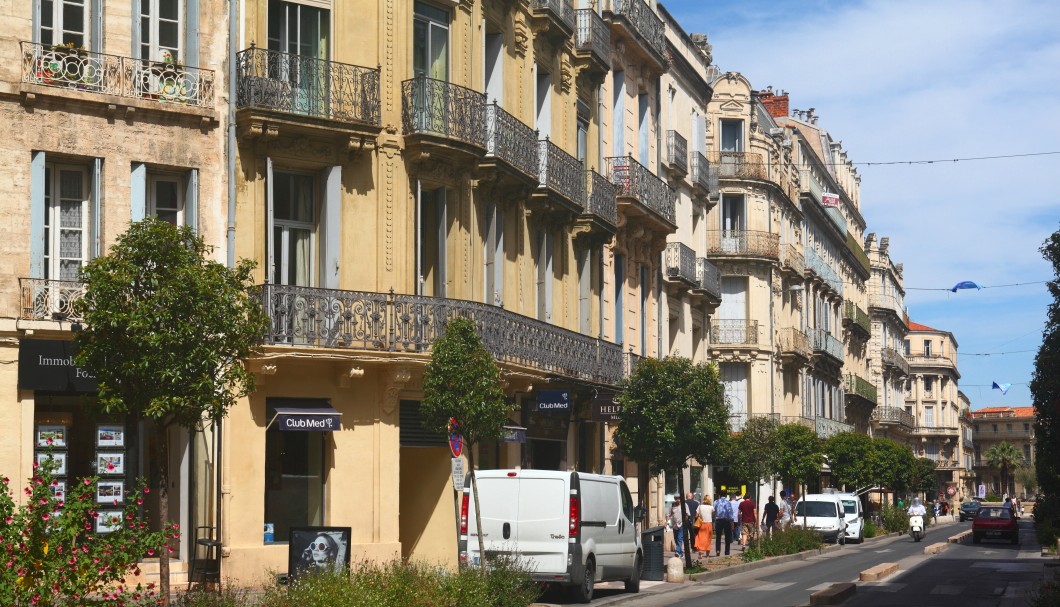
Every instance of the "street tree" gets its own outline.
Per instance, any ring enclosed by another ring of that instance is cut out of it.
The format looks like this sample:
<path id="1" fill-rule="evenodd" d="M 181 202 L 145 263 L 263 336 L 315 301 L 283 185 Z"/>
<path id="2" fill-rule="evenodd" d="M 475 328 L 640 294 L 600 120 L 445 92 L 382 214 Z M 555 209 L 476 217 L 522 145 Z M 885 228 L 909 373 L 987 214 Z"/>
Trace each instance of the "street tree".
<path id="1" fill-rule="evenodd" d="M 714 364 L 695 364 L 687 358 L 670 356 L 664 359 L 645 358 L 638 362 L 631 375 L 624 381 L 618 399 L 621 407 L 616 435 L 628 457 L 647 465 L 652 472 L 678 471 L 681 511 L 684 512 L 683 470 L 691 457 L 702 463 L 717 461 L 723 453 L 724 442 L 729 435 L 729 408 L 725 402 L 717 368 Z M 689 535 L 685 534 L 686 565 L 691 568 L 691 552 L 688 545 Z"/>
<path id="2" fill-rule="evenodd" d="M 786 481 L 794 482 L 799 488 L 800 495 L 805 495 L 805 485 L 811 479 L 820 475 L 821 467 L 825 460 L 825 456 L 822 444 L 814 429 L 795 423 L 780 424 L 776 431 L 776 446 L 781 455 L 777 462 L 776 472 Z"/>
<path id="3" fill-rule="evenodd" d="M 908 478 L 909 489 L 914 492 L 919 493 L 924 493 L 929 500 L 933 498 L 935 491 L 938 487 L 938 482 L 936 476 L 936 466 L 935 462 L 927 458 L 915 458 L 913 467 L 910 470 Z"/>
<path id="4" fill-rule="evenodd" d="M 1017 467 L 1013 472 L 1013 476 L 1016 482 L 1023 487 L 1025 493 L 1029 496 L 1033 496 L 1038 486 L 1037 476 L 1034 465 L 1025 464 Z"/>
<path id="5" fill-rule="evenodd" d="M 497 365 L 477 334 L 474 322 L 466 318 L 454 318 L 446 323 L 444 335 L 432 345 L 431 358 L 425 370 L 423 384 L 424 397 L 420 407 L 424 427 L 432 431 L 458 434 L 463 441 L 468 455 L 477 529 L 482 529 L 476 473 L 475 447 L 482 441 L 499 439 L 502 435 L 507 418 L 514 408 L 505 398 Z M 480 566 L 485 570 L 486 564 L 482 534 L 479 535 Z"/>
<path id="6" fill-rule="evenodd" d="M 1034 517 L 1037 537 L 1042 545 L 1054 545 L 1060 535 L 1060 373 L 1056 373 L 1060 366 L 1060 230 L 1056 230 L 1043 244 L 1039 251 L 1052 266 L 1054 276 L 1046 285 L 1052 299 L 1048 306 L 1042 341 L 1035 358 L 1035 369 L 1029 386 L 1036 415 L 1035 430 L 1035 467 L 1042 498 L 1036 501 Z"/>
<path id="7" fill-rule="evenodd" d="M 896 503 L 901 493 L 909 487 L 910 472 L 915 464 L 915 459 L 910 448 L 887 438 L 873 438 L 873 448 L 869 468 L 872 482 L 892 491 Z"/>
<path id="8" fill-rule="evenodd" d="M 149 427 L 152 479 L 157 481 L 159 517 L 162 525 L 169 524 L 169 495 L 170 429 L 178 426 L 193 430 L 208 422 L 219 423 L 233 404 L 254 390 L 254 376 L 243 363 L 256 352 L 270 322 L 257 299 L 251 296 L 253 261 L 242 260 L 232 269 L 209 258 L 212 250 L 191 230 L 151 218 L 132 224 L 107 255 L 96 258 L 83 267 L 81 275 L 85 291 L 78 308 L 84 319 L 83 328 L 76 336 L 78 347 L 77 364 L 93 371 L 100 387 L 96 407 L 105 414 L 128 414 L 145 421 Z M 160 551 L 161 598 L 169 602 L 169 550 Z"/>
<path id="9" fill-rule="evenodd" d="M 1018 448 L 1006 441 L 1002 441 L 986 450 L 984 457 L 987 463 L 990 467 L 999 469 L 1000 473 L 1002 489 L 1002 493 L 1014 493 L 1010 481 L 1010 471 L 1023 463 L 1024 459 L 1023 455 Z"/>
<path id="10" fill-rule="evenodd" d="M 780 454 L 776 446 L 776 432 L 778 424 L 772 417 L 753 417 L 747 421 L 742 429 L 732 435 L 727 447 L 725 459 L 733 476 L 750 481 L 757 487 L 761 480 L 774 476 Z M 759 497 L 756 493 L 753 498 L 758 501 Z"/>
<path id="11" fill-rule="evenodd" d="M 832 476 L 832 483 L 856 491 L 872 483 L 871 474 L 869 465 L 873 448 L 872 438 L 865 434 L 857 432 L 842 432 L 829 437 L 825 443 L 825 451 Z"/>

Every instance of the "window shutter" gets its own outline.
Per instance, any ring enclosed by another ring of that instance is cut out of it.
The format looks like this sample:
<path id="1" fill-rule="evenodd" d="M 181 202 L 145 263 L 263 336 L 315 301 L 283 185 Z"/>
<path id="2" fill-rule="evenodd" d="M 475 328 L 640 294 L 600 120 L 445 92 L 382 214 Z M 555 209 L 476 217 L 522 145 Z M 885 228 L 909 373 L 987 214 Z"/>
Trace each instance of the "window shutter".
<path id="1" fill-rule="evenodd" d="M 32 153 L 31 162 L 30 203 L 30 277 L 37 278 L 44 278 L 44 255 L 45 239 L 44 234 L 45 200 L 45 152 L 37 151 Z"/>
<path id="2" fill-rule="evenodd" d="M 91 0 L 90 5 L 90 50 L 97 53 L 101 53 L 104 51 L 103 44 L 104 25 L 103 24 L 103 0 Z"/>
<path id="3" fill-rule="evenodd" d="M 339 285 L 338 273 L 341 250 L 340 234 L 341 222 L 341 197 L 342 193 L 341 176 L 341 166 L 330 166 L 323 171 L 324 193 L 324 205 L 321 230 L 323 237 L 323 264 L 321 270 L 321 283 L 324 289 L 337 289 Z"/>
<path id="4" fill-rule="evenodd" d="M 192 67 L 199 67 L 199 0 L 186 0 L 185 45 L 185 50 L 184 65 Z"/>
<path id="5" fill-rule="evenodd" d="M 442 433 L 431 432 L 423 427 L 419 401 L 409 400 L 401 400 L 399 406 L 399 439 L 401 447 L 445 447 L 449 444 L 447 437 Z"/>
<path id="6" fill-rule="evenodd" d="M 185 176 L 184 223 L 196 233 L 199 233 L 198 218 L 198 191 L 199 173 L 198 169 L 190 169 Z"/>
<path id="7" fill-rule="evenodd" d="M 133 163 L 131 171 L 130 197 L 131 217 L 131 222 L 135 223 L 141 221 L 146 217 L 147 201 L 147 174 L 146 165 L 142 163 Z"/>
<path id="8" fill-rule="evenodd" d="M 134 58 L 147 59 L 140 56 L 141 52 L 142 34 L 141 29 L 142 25 L 141 20 L 141 3 L 137 1 L 132 2 L 131 21 L 131 43 L 132 47 L 130 56 Z"/>
<path id="9" fill-rule="evenodd" d="M 98 258 L 101 253 L 101 204 L 102 158 L 95 158 L 93 161 L 93 171 L 90 196 L 90 205 L 91 209 L 90 218 L 91 226 L 90 255 L 90 259 Z"/>
<path id="10" fill-rule="evenodd" d="M 32 35 L 31 40 L 35 43 L 40 43 L 41 41 L 40 29 L 41 23 L 41 2 L 38 0 L 32 1 Z"/>
<path id="11" fill-rule="evenodd" d="M 271 157 L 266 157 L 266 178 L 265 182 L 266 196 L 266 228 L 267 232 L 265 241 L 266 243 L 266 283 L 272 283 L 275 275 L 274 244 L 273 242 L 274 236 L 274 204 L 273 189 L 274 185 L 273 170 L 273 163 Z"/>

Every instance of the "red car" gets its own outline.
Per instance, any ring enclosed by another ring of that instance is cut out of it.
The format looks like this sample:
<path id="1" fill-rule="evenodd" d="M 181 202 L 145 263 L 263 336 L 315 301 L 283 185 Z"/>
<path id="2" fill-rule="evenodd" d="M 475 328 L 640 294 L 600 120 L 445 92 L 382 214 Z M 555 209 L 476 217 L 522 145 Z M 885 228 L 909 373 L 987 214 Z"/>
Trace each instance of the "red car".
<path id="1" fill-rule="evenodd" d="M 984 506 L 979 509 L 972 521 L 972 537 L 973 543 L 978 544 L 984 539 L 1009 539 L 1013 545 L 1019 545 L 1019 530 L 1017 520 L 1011 509 L 1003 506 Z"/>

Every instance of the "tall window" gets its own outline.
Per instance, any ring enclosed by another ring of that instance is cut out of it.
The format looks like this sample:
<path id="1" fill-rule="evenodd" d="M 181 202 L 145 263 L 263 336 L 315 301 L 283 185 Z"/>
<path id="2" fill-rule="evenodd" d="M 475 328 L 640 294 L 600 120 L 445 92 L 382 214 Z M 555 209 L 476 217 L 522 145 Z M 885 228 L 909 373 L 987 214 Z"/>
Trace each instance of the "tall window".
<path id="1" fill-rule="evenodd" d="M 744 147 L 743 142 L 743 120 L 721 120 L 721 151 L 726 152 L 742 152 Z"/>
<path id="2" fill-rule="evenodd" d="M 742 429 L 747 417 L 748 410 L 747 406 L 748 400 L 748 385 L 749 369 L 747 364 L 739 363 L 724 362 L 719 365 L 719 369 L 723 386 L 725 400 L 729 407 L 733 431 Z"/>
<path id="3" fill-rule="evenodd" d="M 552 117 L 551 111 L 552 101 L 552 77 L 550 73 L 538 67 L 535 90 L 536 90 L 536 120 L 535 125 L 539 133 L 539 137 L 543 139 L 549 137 L 551 133 Z"/>
<path id="4" fill-rule="evenodd" d="M 89 257 L 88 219 L 89 211 L 89 172 L 87 168 L 74 165 L 55 165 L 47 164 L 45 168 L 44 196 L 45 202 L 44 233 L 45 240 L 44 255 L 44 278 L 64 280 L 78 280 L 79 268 Z"/>
<path id="5" fill-rule="evenodd" d="M 911 345 L 910 340 L 906 339 L 907 340 L 903 340 L 903 344 L 904 354 L 906 356 L 910 356 L 911 354 Z"/>
<path id="6" fill-rule="evenodd" d="M 612 156 L 616 157 L 625 155 L 624 133 L 625 133 L 625 105 L 626 85 L 624 71 L 616 70 L 613 74 L 613 94 L 612 113 L 613 119 Z"/>
<path id="7" fill-rule="evenodd" d="M 325 9 L 279 0 L 270 0 L 268 7 L 268 46 L 270 50 L 280 51 L 297 56 L 323 59 L 327 59 L 329 54 L 330 12 Z"/>
<path id="8" fill-rule="evenodd" d="M 314 286 L 315 273 L 316 183 L 315 176 L 275 171 L 273 189 L 273 284 L 304 286 Z"/>
<path id="9" fill-rule="evenodd" d="M 592 292 L 593 266 L 592 262 L 594 255 L 593 249 L 581 249 L 576 252 L 576 260 L 578 271 L 578 308 L 579 332 L 588 335 L 592 329 Z"/>
<path id="10" fill-rule="evenodd" d="M 182 13 L 182 0 L 138 0 L 140 4 L 140 59 L 159 61 L 165 61 L 168 55 L 175 62 L 184 59 L 181 51 L 182 29 L 181 17 Z"/>
<path id="11" fill-rule="evenodd" d="M 552 302 L 553 255 L 553 238 L 551 233 L 543 228 L 537 231 L 536 244 L 537 254 L 535 259 L 537 282 L 536 296 L 537 300 L 537 318 L 547 322 L 551 322 Z"/>
<path id="12" fill-rule="evenodd" d="M 929 397 L 933 397 L 934 387 L 934 377 L 925 377 L 923 381 L 924 381 L 924 388 L 925 396 Z"/>
<path id="13" fill-rule="evenodd" d="M 615 331 L 614 340 L 616 344 L 620 345 L 624 344 L 624 311 L 625 303 L 624 299 L 625 289 L 625 256 L 620 254 L 615 254 L 614 259 L 614 291 L 615 312 L 614 319 L 615 323 L 614 330 Z"/>
<path id="14" fill-rule="evenodd" d="M 924 356 L 929 357 L 932 355 L 932 345 L 930 340 L 924 340 L 923 345 L 924 352 Z"/>
<path id="15" fill-rule="evenodd" d="M 182 225 L 184 221 L 184 201 L 182 180 L 178 176 L 160 175 L 148 175 L 148 185 L 147 214 L 176 226 Z"/>
<path id="16" fill-rule="evenodd" d="M 930 406 L 926 406 L 924 409 L 924 426 L 930 428 L 935 426 L 934 407 Z"/>
<path id="17" fill-rule="evenodd" d="M 87 0 L 39 0 L 39 41 L 45 45 L 55 45 L 72 43 L 76 47 L 88 47 L 88 35 L 89 13 Z"/>
<path id="18" fill-rule="evenodd" d="M 638 94 L 638 159 L 641 164 L 645 166 L 649 166 L 650 127 L 651 123 L 650 102 L 649 95 L 645 93 Z"/>
<path id="19" fill-rule="evenodd" d="M 276 423 L 266 430 L 265 445 L 265 523 L 274 525 L 274 535 L 280 541 L 286 541 L 291 527 L 323 525 L 324 519 L 324 431 L 282 431 Z M 275 415 L 277 407 L 310 408 L 328 406 L 328 401 L 314 399 L 298 400 L 269 398 L 266 403 L 266 419 L 271 420 Z"/>
<path id="20" fill-rule="evenodd" d="M 487 232 L 484 247 L 485 268 L 484 275 L 484 303 L 500 306 L 503 305 L 504 234 L 504 218 L 503 209 L 498 204 L 488 205 L 486 210 Z"/>
<path id="21" fill-rule="evenodd" d="M 447 192 L 444 188 L 430 189 L 423 188 L 420 192 L 419 229 L 420 236 L 419 249 L 419 294 L 437 297 L 445 297 L 447 279 L 446 268 L 446 261 L 448 229 Z"/>
<path id="22" fill-rule="evenodd" d="M 449 12 L 423 2 L 415 2 L 414 7 L 413 40 L 413 72 L 416 77 L 422 76 L 447 82 L 449 77 L 448 64 Z"/>

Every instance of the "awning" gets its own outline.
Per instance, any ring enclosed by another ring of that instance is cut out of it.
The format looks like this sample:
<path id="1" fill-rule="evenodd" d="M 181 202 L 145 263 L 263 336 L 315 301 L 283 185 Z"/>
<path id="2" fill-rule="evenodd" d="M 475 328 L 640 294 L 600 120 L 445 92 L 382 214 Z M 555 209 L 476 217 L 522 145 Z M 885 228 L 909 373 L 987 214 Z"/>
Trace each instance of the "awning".
<path id="1" fill-rule="evenodd" d="M 276 423 L 280 431 L 332 431 L 341 430 L 341 413 L 332 407 L 312 408 L 283 407 L 275 409 L 275 414 L 266 429 Z"/>
<path id="2" fill-rule="evenodd" d="M 508 419 L 506 424 L 503 427 L 504 431 L 503 442 L 516 443 L 526 443 L 526 428 L 521 426 L 516 422 L 510 419 Z"/>

